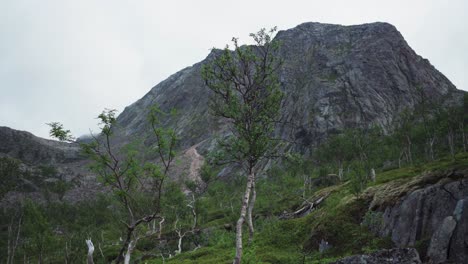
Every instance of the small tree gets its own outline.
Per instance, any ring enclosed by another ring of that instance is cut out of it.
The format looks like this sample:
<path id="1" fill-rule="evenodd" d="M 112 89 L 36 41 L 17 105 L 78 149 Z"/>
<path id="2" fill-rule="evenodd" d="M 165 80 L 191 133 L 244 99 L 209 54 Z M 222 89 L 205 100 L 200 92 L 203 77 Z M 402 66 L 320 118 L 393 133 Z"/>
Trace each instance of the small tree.
<path id="1" fill-rule="evenodd" d="M 37 256 L 37 263 L 41 264 L 48 262 L 46 258 L 46 254 L 49 248 L 53 247 L 53 233 L 52 228 L 44 212 L 40 210 L 40 207 L 29 200 L 27 200 L 24 206 L 24 222 L 23 227 L 24 233 L 28 236 L 24 238 L 26 242 L 25 249 L 33 256 Z"/>
<path id="2" fill-rule="evenodd" d="M 425 92 L 422 86 L 418 86 L 416 89 L 418 94 L 419 104 L 416 108 L 415 111 L 422 122 L 426 144 L 425 148 L 426 156 L 429 161 L 433 161 L 435 158 L 434 147 L 437 139 L 436 134 L 436 129 L 437 125 L 431 115 L 431 111 L 429 110 L 439 107 L 440 105 L 432 100 Z"/>
<path id="3" fill-rule="evenodd" d="M 139 154 L 131 145 L 119 151 L 111 144 L 116 120 L 115 110 L 105 110 L 99 116 L 101 133 L 99 137 L 93 136 L 93 141 L 88 144 L 82 144 L 83 152 L 93 161 L 91 168 L 99 177 L 102 182 L 111 188 L 112 192 L 123 207 L 126 214 L 126 219 L 121 219 L 126 228 L 126 236 L 115 262 L 120 263 L 130 261 L 130 256 L 139 238 L 139 229 L 145 222 L 149 224 L 157 219 L 163 219 L 161 210 L 161 201 L 164 183 L 175 156 L 174 150 L 176 142 L 175 130 L 160 127 L 160 117 L 166 114 L 156 107 L 152 107 L 149 116 L 149 120 L 156 142 L 153 150 L 157 153 L 160 163 L 145 162 L 140 159 Z M 56 123 L 51 123 L 51 135 L 63 141 L 71 137 L 69 131 L 63 131 L 63 125 Z M 141 190 L 151 194 L 151 206 L 142 206 L 141 201 L 148 198 L 143 196 Z"/>
<path id="4" fill-rule="evenodd" d="M 63 124 L 62 124 L 58 122 L 53 122 L 49 123 L 45 123 L 51 128 L 49 134 L 52 137 L 56 138 L 60 141 L 69 142 L 73 142 L 75 139 L 72 135 L 70 130 L 65 130 Z"/>
<path id="5" fill-rule="evenodd" d="M 395 123 L 394 131 L 395 137 L 398 143 L 400 150 L 398 161 L 399 167 L 401 167 L 401 161 L 404 156 L 407 162 L 411 165 L 413 165 L 413 145 L 412 134 L 413 126 L 415 122 L 412 114 L 409 109 L 404 109 L 400 114 L 398 118 Z"/>
<path id="6" fill-rule="evenodd" d="M 262 159 L 269 157 L 274 153 L 277 141 L 272 138 L 283 95 L 279 88 L 279 82 L 277 76 L 277 71 L 281 63 L 275 56 L 279 47 L 279 43 L 272 40 L 272 35 L 277 29 L 273 28 L 269 32 L 262 28 L 258 33 L 250 35 L 255 42 L 255 46 L 239 46 L 237 38 L 233 38 L 234 49 L 233 53 L 226 47 L 212 62 L 205 65 L 202 71 L 202 76 L 207 87 L 213 92 L 210 107 L 214 115 L 229 120 L 231 135 L 220 143 L 224 156 L 224 160 L 228 162 L 235 162 L 241 164 L 247 175 L 246 189 L 242 201 L 240 216 L 237 222 L 236 231 L 236 255 L 233 263 L 240 263 L 242 255 L 242 227 L 246 219 L 249 227 L 249 241 L 252 241 L 254 231 L 252 219 L 252 211 L 256 200 L 255 178 L 257 166 Z"/>
<path id="7" fill-rule="evenodd" d="M 352 193 L 357 197 L 355 198 L 359 198 L 362 191 L 366 188 L 367 182 L 367 176 L 364 167 L 361 162 L 356 162 L 352 167 L 350 174 L 350 184 Z"/>

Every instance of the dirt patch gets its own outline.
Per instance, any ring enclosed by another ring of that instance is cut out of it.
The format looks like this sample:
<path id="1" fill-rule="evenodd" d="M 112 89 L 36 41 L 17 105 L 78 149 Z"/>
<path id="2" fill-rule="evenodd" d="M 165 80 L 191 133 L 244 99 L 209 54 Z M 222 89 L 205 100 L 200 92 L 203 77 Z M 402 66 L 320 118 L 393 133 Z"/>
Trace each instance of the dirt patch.
<path id="1" fill-rule="evenodd" d="M 200 155 L 196 149 L 197 145 L 196 145 L 186 150 L 184 155 L 190 163 L 189 171 L 188 175 L 188 179 L 194 181 L 199 181 L 201 180 L 200 175 L 200 170 L 202 166 L 204 163 L 204 157 Z"/>

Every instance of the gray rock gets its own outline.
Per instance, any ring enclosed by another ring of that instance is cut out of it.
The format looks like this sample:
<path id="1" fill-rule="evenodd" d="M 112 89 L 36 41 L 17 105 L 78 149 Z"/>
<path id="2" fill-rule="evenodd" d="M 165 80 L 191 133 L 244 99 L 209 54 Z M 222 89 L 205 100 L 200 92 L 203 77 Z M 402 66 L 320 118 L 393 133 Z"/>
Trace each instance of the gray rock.
<path id="1" fill-rule="evenodd" d="M 322 239 L 319 245 L 319 252 L 322 253 L 327 250 L 331 248 L 332 247 L 328 242 L 323 239 Z"/>
<path id="2" fill-rule="evenodd" d="M 405 195 L 391 205 L 381 208 L 383 215 L 383 223 L 379 233 L 382 236 L 390 236 L 395 245 L 402 248 L 415 246 L 418 241 L 431 241 L 427 254 L 430 259 L 437 263 L 446 259 L 458 263 L 468 263 L 468 177 L 467 170 L 457 171 L 458 180 L 450 179 L 450 177 L 456 177 L 452 173 L 442 174 L 438 183 L 429 183 Z M 421 252 L 422 255 L 426 255 L 426 252 Z"/>
<path id="3" fill-rule="evenodd" d="M 337 264 L 416 264 L 421 263 L 418 253 L 414 248 L 401 248 L 397 249 L 383 250 L 370 254 L 364 255 L 358 255 L 347 257 L 342 259 L 332 263 Z"/>
<path id="4" fill-rule="evenodd" d="M 423 239 L 430 239 L 435 232 L 440 226 L 445 218 L 452 215 L 458 200 L 468 196 L 468 178 L 463 180 L 431 185 L 414 191 L 401 198 L 394 205 L 386 207 L 383 211 L 383 219 L 384 223 L 381 232 L 381 236 L 390 236 L 397 246 L 401 247 L 414 246 L 417 241 Z"/>
<path id="5" fill-rule="evenodd" d="M 438 230 L 436 230 L 432 237 L 429 248 L 427 254 L 431 261 L 435 263 L 442 263 L 448 259 L 448 253 L 453 232 L 457 224 L 457 223 L 453 216 L 448 216 L 443 220 L 442 224 Z"/>
<path id="6" fill-rule="evenodd" d="M 449 259 L 454 261 L 456 263 L 464 264 L 468 264 L 468 198 L 458 200 L 454 214 L 455 220 L 457 221 L 457 225 L 453 233 L 450 243 L 449 255 Z"/>
<path id="7" fill-rule="evenodd" d="M 418 101 L 417 87 L 422 87 L 425 94 L 435 99 L 460 102 L 463 92 L 456 89 L 454 85 L 425 59 L 416 54 L 409 46 L 395 27 L 386 23 L 376 23 L 348 26 L 314 23 L 304 23 L 294 28 L 278 32 L 276 39 L 282 42 L 280 56 L 284 63 L 279 72 L 282 89 L 285 93 L 285 102 L 281 114 L 285 124 L 279 125 L 276 131 L 279 136 L 296 141 L 298 150 L 306 152 L 323 140 L 328 134 L 335 133 L 345 128 L 378 124 L 386 128 L 390 125 L 400 111 L 406 108 L 413 108 Z M 219 51 L 214 50 L 205 60 L 178 72 L 154 87 L 142 98 L 128 107 L 119 115 L 117 122 L 120 129 L 118 140 L 123 142 L 135 136 L 145 136 L 148 132 L 147 116 L 150 106 L 157 103 L 165 112 L 173 108 L 178 109 L 178 117 L 164 120 L 163 124 L 175 128 L 181 140 L 179 148 L 186 149 L 201 142 L 198 149 L 202 155 L 212 145 L 213 135 L 225 131 L 226 124 L 214 119 L 208 112 L 208 101 L 211 93 L 205 86 L 200 74 L 202 65 L 213 59 Z M 297 124 L 297 128 L 293 132 L 291 128 L 290 123 Z"/>

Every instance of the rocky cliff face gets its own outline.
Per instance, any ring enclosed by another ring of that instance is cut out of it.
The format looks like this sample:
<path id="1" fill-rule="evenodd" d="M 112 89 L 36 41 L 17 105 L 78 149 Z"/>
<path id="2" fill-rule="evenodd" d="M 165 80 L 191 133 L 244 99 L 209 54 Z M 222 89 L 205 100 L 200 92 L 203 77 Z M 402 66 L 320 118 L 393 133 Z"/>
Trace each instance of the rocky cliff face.
<path id="1" fill-rule="evenodd" d="M 304 23 L 292 29 L 278 32 L 276 39 L 282 42 L 280 56 L 284 63 L 279 73 L 283 90 L 286 94 L 282 111 L 283 120 L 295 124 L 295 130 L 291 130 L 290 126 L 280 125 L 277 131 L 283 137 L 295 140 L 303 150 L 309 149 L 328 134 L 350 127 L 365 126 L 375 123 L 388 129 L 399 112 L 405 108 L 413 108 L 419 100 L 418 88 L 421 88 L 425 95 L 437 101 L 450 102 L 461 98 L 461 92 L 426 60 L 415 53 L 408 45 L 396 28 L 386 23 L 376 23 L 352 26 L 347 26 L 313 23 Z M 200 147 L 208 146 L 213 134 L 222 130 L 223 126 L 209 115 L 208 103 L 209 91 L 204 85 L 200 75 L 201 66 L 213 57 L 216 52 L 212 52 L 204 61 L 182 70 L 154 87 L 143 98 L 126 108 L 118 118 L 121 140 L 125 141 L 128 136 L 143 136 L 148 130 L 146 116 L 151 105 L 158 104 L 164 111 L 175 107 L 179 112 L 179 116 L 166 121 L 166 125 L 175 127 L 181 139 L 181 148 L 186 149 L 201 142 Z"/>
<path id="2" fill-rule="evenodd" d="M 382 213 L 381 225 L 376 230 L 382 237 L 390 237 L 397 247 L 419 247 L 424 259 L 432 261 L 431 263 L 444 263 L 449 260 L 455 263 L 468 263 L 468 171 L 465 165 L 465 169 L 458 169 L 446 172 L 439 172 L 429 173 L 416 178 L 408 183 L 396 182 L 381 187 L 377 190 L 369 190 L 375 194 L 370 208 L 376 209 Z"/>

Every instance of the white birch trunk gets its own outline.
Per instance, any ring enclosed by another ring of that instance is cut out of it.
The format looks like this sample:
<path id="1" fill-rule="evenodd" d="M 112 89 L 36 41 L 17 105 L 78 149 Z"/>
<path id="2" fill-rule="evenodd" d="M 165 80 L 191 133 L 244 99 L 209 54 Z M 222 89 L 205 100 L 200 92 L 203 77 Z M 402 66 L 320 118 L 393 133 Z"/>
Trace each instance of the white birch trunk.
<path id="1" fill-rule="evenodd" d="M 252 184 L 251 191 L 251 196 L 249 200 L 249 202 L 247 214 L 247 221 L 249 229 L 249 238 L 248 243 L 251 244 L 253 240 L 254 232 L 253 217 L 253 209 L 255 204 L 256 198 L 255 179 L 254 177 Z"/>
<path id="2" fill-rule="evenodd" d="M 165 220 L 165 219 L 163 216 L 159 223 L 159 228 L 158 237 L 159 241 L 161 241 L 162 231 L 163 224 Z"/>
<path id="3" fill-rule="evenodd" d="M 92 239 L 88 239 L 87 241 L 86 239 L 86 243 L 88 247 L 87 262 L 87 264 L 94 264 L 93 258 L 94 246 L 91 240 Z"/>
<path id="4" fill-rule="evenodd" d="M 343 181 L 343 175 L 344 177 L 343 172 L 343 168 L 341 164 L 339 170 L 338 174 L 340 181 Z"/>
<path id="5" fill-rule="evenodd" d="M 177 255 L 181 253 L 182 253 L 182 242 L 185 235 L 185 232 L 183 235 L 180 230 L 176 230 L 177 233 L 179 238 L 178 241 L 178 249 L 176 250 L 175 255 Z"/>
<path id="6" fill-rule="evenodd" d="M 126 252 L 124 260 L 124 264 L 128 264 L 130 263 L 131 255 L 133 251 L 136 244 L 136 242 L 137 241 L 133 240 L 129 243 L 128 249 L 127 247 L 127 252 Z"/>
<path id="7" fill-rule="evenodd" d="M 250 195 L 254 178 L 254 174 L 250 173 L 247 180 L 246 190 L 243 198 L 241 207 L 240 216 L 237 222 L 236 227 L 236 254 L 234 259 L 233 264 L 240 264 L 241 262 L 243 246 L 242 243 L 242 227 L 245 221 Z"/>
<path id="8" fill-rule="evenodd" d="M 373 167 L 370 172 L 370 177 L 372 182 L 375 182 L 376 180 L 376 175 L 375 170 Z"/>

